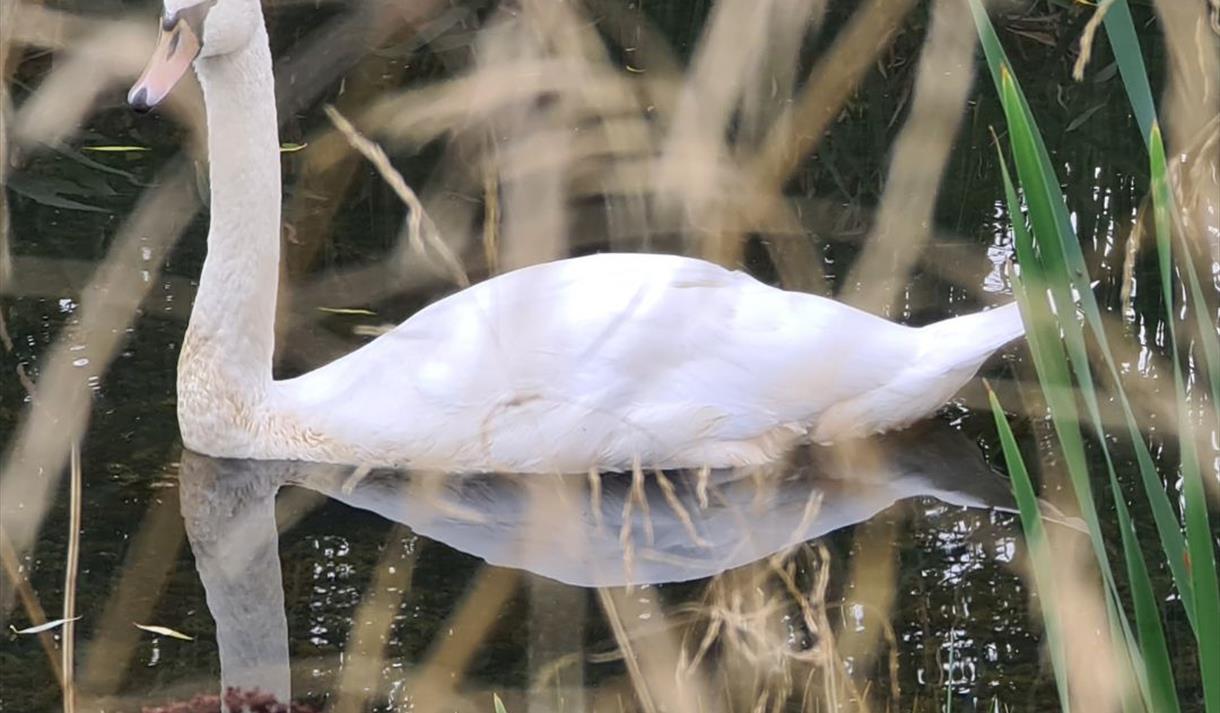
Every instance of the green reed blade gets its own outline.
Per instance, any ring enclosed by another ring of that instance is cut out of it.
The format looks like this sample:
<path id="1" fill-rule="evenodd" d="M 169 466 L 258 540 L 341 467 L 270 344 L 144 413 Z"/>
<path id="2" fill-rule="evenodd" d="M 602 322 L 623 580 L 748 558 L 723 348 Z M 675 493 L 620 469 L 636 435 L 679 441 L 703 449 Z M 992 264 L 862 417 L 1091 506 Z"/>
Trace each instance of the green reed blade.
<path id="1" fill-rule="evenodd" d="M 1057 315 L 1075 315 L 1074 294 L 1099 345 L 1110 375 L 1136 455 L 1142 485 L 1152 511 L 1160 540 L 1189 619 L 1194 625 L 1193 584 L 1185 568 L 1185 538 L 1126 395 L 1121 386 L 1121 378 L 1106 336 L 1080 248 L 1074 234 L 1050 158 L 1022 92 L 1008 69 L 1007 58 L 989 21 L 978 0 L 971 0 L 971 6 L 992 77 L 1002 100 L 1014 143 L 1014 158 L 1019 158 L 1018 169 L 1029 205 L 1038 257 L 1043 260 Z M 1111 469 L 1094 383 L 1078 322 L 1066 318 L 1061 320 L 1066 344 L 1097 436 Z M 1015 151 L 1018 137 L 1024 149 L 1019 157 Z M 1081 504 L 1087 524 L 1089 505 Z M 1010 77 L 1005 90 L 1004 74 Z"/>
<path id="2" fill-rule="evenodd" d="M 1176 231 L 1183 248 L 1183 259 L 1179 261 L 1180 268 L 1184 268 L 1190 293 L 1190 303 L 1197 322 L 1198 340 L 1204 354 L 1204 363 L 1196 368 L 1206 371 L 1211 391 L 1211 396 L 1215 419 L 1214 426 L 1220 429 L 1220 337 L 1217 333 L 1215 324 L 1209 322 L 1209 309 L 1204 297 L 1194 264 L 1186 245 L 1185 231 Z"/>
<path id="3" fill-rule="evenodd" d="M 1111 4 L 1104 19 L 1103 24 L 1118 66 L 1121 78 L 1130 100 L 1142 136 L 1147 144 L 1156 118 L 1155 106 L 1148 79 L 1148 75 L 1127 0 L 1110 0 Z"/>
<path id="4" fill-rule="evenodd" d="M 1131 594 L 1142 657 L 1154 711 L 1161 712 L 1180 711 L 1180 705 L 1174 681 L 1173 666 L 1165 636 L 1157 601 L 1147 567 L 1142 555 L 1137 534 L 1127 506 L 1117 482 L 1113 479 L 1112 486 L 1120 528 L 1124 557 L 1129 575 Z"/>
<path id="5" fill-rule="evenodd" d="M 1166 713 L 1180 710 L 1171 663 L 1153 588 L 1134 527 L 1112 462 L 1107 453 L 1106 462 L 1109 482 L 1119 521 L 1123 553 L 1129 577 L 1141 651 L 1131 657 L 1144 665 L 1143 677 L 1147 682 L 1147 691 L 1153 710 Z M 1014 236 L 1023 273 L 1030 275 L 1029 286 L 1035 287 L 1034 294 L 1046 294 L 1041 284 L 1045 277 L 1034 253 L 1033 241 L 1020 217 L 1020 205 L 1001 151 L 999 157 L 1009 211 L 1013 218 Z M 1035 352 L 1035 365 L 1043 382 L 1067 383 L 1067 371 L 1056 334 L 1043 328 L 1034 330 L 1030 337 L 1031 350 Z M 1043 324 L 1053 326 L 1054 318 L 1044 306 L 1038 313 L 1039 302 L 1026 306 L 1024 299 L 1022 307 L 1026 316 Z M 1001 73 L 1006 85 L 1011 83 L 1006 73 Z M 1052 374 L 1051 379 L 1042 379 L 1044 373 Z M 1025 270 L 1026 265 L 1037 266 L 1034 270 Z M 1026 293 L 1022 289 L 1019 299 Z"/>
<path id="6" fill-rule="evenodd" d="M 1044 525 L 1036 496 L 1021 455 L 1005 415 L 994 392 L 988 389 L 991 405 L 1001 440 L 1001 446 L 1013 485 L 1013 489 L 1030 555 L 1035 584 L 1039 596 L 1061 709 L 1065 713 L 1071 712 L 1067 681 L 1069 680 L 1060 624 L 1059 598 L 1055 592 L 1049 549 L 1046 539 Z"/>
<path id="7" fill-rule="evenodd" d="M 1163 144 L 1159 127 L 1154 124 L 1150 137 L 1150 151 L 1155 230 L 1162 287 L 1173 360 L 1174 381 L 1177 394 L 1179 440 L 1184 487 L 1186 531 L 1195 593 L 1196 616 L 1201 678 L 1203 682 L 1206 708 L 1210 712 L 1220 711 L 1220 594 L 1203 482 L 1199 466 L 1193 423 L 1187 402 L 1175 332 L 1176 318 L 1173 295 L 1173 265 L 1170 212 L 1172 203 Z"/>
<path id="8" fill-rule="evenodd" d="M 1157 123 L 1156 112 L 1149 81 L 1127 0 L 1109 0 L 1112 4 L 1104 20 L 1104 26 L 1119 67 L 1124 87 L 1140 127 L 1142 138 L 1151 150 L 1152 132 Z M 1182 254 L 1186 259 L 1180 260 L 1179 267 L 1185 274 L 1197 323 L 1199 343 L 1204 354 L 1204 363 L 1211 391 L 1212 404 L 1215 411 L 1217 424 L 1220 424 L 1220 340 L 1214 325 L 1209 323 L 1207 308 L 1193 260 L 1189 259 L 1190 251 L 1184 249 Z M 1178 230 L 1178 235 L 1185 249 L 1185 233 Z M 1171 206 L 1170 216 L 1177 214 Z M 1168 200 L 1174 199 L 1171 192 Z"/>
<path id="9" fill-rule="evenodd" d="M 1040 380 L 1045 389 L 1052 383 L 1068 383 L 1068 375 L 1053 316 L 1042 299 L 1030 300 L 1029 295 L 1046 295 L 1042 270 L 1033 253 L 1033 241 L 1021 217 L 1019 200 L 1002 152 L 997 149 L 1006 196 L 1014 232 L 1014 240 L 1022 267 L 1022 277 L 1014 280 L 1014 289 L 1025 320 L 1030 327 L 1028 339 Z M 1162 628 L 1151 584 L 1119 485 L 1111 467 L 1110 482 L 1120 519 L 1124 556 L 1131 574 L 1137 625 L 1146 652 L 1150 649 L 1155 653 L 1142 657 L 1146 660 L 1144 676 L 1148 681 L 1148 693 L 1157 710 L 1171 712 L 1179 709 Z"/>

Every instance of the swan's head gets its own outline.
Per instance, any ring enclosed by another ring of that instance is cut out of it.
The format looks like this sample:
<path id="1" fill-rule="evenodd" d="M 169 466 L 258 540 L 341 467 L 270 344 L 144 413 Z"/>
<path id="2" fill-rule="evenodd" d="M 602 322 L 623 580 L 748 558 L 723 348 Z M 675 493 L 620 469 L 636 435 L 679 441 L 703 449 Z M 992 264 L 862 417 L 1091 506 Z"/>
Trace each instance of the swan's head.
<path id="1" fill-rule="evenodd" d="M 152 57 L 141 75 L 129 92 L 128 101 L 136 111 L 147 111 L 164 99 L 196 59 L 222 56 L 246 48 L 263 22 L 258 0 L 165 0 L 159 39 Z"/>

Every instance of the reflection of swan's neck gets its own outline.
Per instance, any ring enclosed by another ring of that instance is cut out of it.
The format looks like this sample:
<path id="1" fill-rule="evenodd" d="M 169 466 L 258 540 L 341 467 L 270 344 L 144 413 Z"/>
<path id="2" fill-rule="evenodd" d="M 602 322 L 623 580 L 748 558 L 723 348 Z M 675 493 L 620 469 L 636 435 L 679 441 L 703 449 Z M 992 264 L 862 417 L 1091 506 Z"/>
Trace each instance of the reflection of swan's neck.
<path id="1" fill-rule="evenodd" d="M 269 692 L 286 702 L 291 697 L 287 626 L 275 516 L 275 494 L 284 476 L 276 464 L 215 460 L 184 451 L 180 470 L 180 499 L 185 526 L 210 611 L 214 619 L 221 666 L 222 689 L 229 687 Z"/>
<path id="2" fill-rule="evenodd" d="M 180 394 L 183 374 L 203 374 L 205 379 L 256 400 L 265 394 L 271 382 L 275 308 L 279 260 L 281 186 L 278 135 L 272 67 L 266 31 L 260 22 L 246 47 L 221 56 L 200 59 L 195 64 L 206 102 L 210 168 L 211 216 L 207 253 L 180 364 Z"/>

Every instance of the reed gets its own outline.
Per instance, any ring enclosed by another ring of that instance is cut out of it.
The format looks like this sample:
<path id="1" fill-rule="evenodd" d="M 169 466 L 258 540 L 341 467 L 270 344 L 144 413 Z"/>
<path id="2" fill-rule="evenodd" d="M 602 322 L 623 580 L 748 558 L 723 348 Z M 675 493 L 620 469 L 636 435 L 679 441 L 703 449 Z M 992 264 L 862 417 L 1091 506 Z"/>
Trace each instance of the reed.
<path id="1" fill-rule="evenodd" d="M 1005 165 L 1003 176 L 1020 264 L 1020 275 L 1013 280 L 1029 330 L 1030 347 L 1058 439 L 1058 449 L 1067 462 L 1076 500 L 1085 518 L 1105 593 L 1111 635 L 1134 677 L 1135 689 L 1125 693 L 1124 707 L 1155 711 L 1182 710 L 1162 622 L 1170 605 L 1154 591 L 1145 556 L 1111 453 L 1112 439 L 1101 422 L 1099 403 L 1112 394 L 1123 406 L 1128 432 L 1136 449 L 1145 496 L 1155 518 L 1161 546 L 1159 562 L 1171 569 L 1179 599 L 1192 626 L 1204 693 L 1205 711 L 1220 711 L 1220 598 L 1217 594 L 1215 557 L 1195 430 L 1214 413 L 1217 339 L 1214 329 L 1203 329 L 1207 311 L 1189 251 L 1172 252 L 1174 204 L 1169 186 L 1163 143 L 1126 0 L 1105 2 L 1099 8 L 1122 72 L 1123 81 L 1148 147 L 1159 271 L 1171 353 L 1180 461 L 1158 473 L 1135 418 L 1104 329 L 1090 279 L 1044 140 L 984 9 L 977 0 L 970 4 L 1006 118 L 1010 149 L 1020 188 L 1018 195 Z M 1070 707 L 1070 691 L 1079 674 L 1065 662 L 1062 617 L 1072 603 L 1056 596 L 1047 572 L 1052 559 L 1045 545 L 1040 513 L 1027 507 L 1033 492 L 1030 477 L 995 394 L 991 396 L 1004 451 L 1022 506 L 1021 515 L 1029 538 L 1037 587 L 1042 595 L 1049 645 L 1064 709 Z M 1084 428 L 1103 452 L 1123 556 L 1122 568 L 1110 560 L 1085 459 Z M 1179 306 L 1201 320 L 1195 348 L 1204 355 L 1193 362 L 1211 386 L 1212 410 L 1200 406 L 1209 396 L 1185 388 L 1178 335 Z M 1111 377 L 1108 395 L 1095 377 L 1086 345 L 1086 326 Z M 1180 471 L 1182 512 L 1175 514 L 1165 488 Z M 1070 389 L 1072 376 L 1086 411 L 1083 419 Z M 1190 301 L 1177 300 L 1183 275 L 1189 287 Z M 1124 576 L 1128 587 L 1126 597 L 1117 584 Z M 1134 631 L 1126 611 L 1134 610 Z"/>

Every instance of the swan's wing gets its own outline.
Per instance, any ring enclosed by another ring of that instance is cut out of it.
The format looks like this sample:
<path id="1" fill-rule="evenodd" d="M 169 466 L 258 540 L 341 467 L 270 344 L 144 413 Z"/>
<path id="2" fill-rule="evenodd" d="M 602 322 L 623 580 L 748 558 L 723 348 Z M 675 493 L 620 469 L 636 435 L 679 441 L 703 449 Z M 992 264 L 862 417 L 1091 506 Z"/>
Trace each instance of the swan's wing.
<path id="1" fill-rule="evenodd" d="M 773 289 L 743 274 L 697 260 L 657 255 L 598 255 L 535 266 L 492 279 L 436 303 L 363 348 L 314 372 L 281 384 L 286 406 L 312 429 L 339 442 L 360 445 L 364 457 L 376 462 L 454 469 L 562 470 L 627 467 L 637 456 L 645 466 L 727 465 L 765 461 L 805 432 L 816 415 L 840 400 L 881 386 L 904 365 L 915 331 L 826 299 Z"/>

